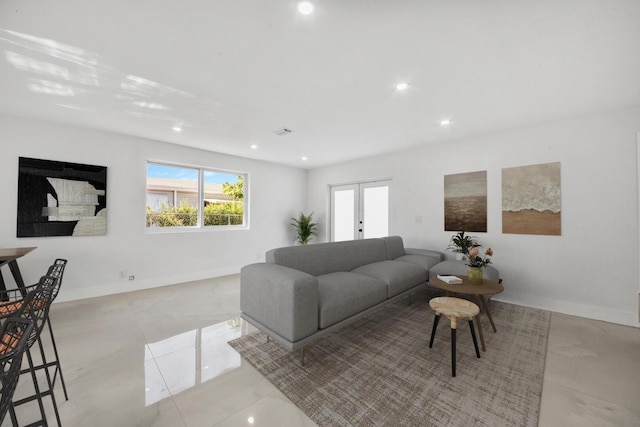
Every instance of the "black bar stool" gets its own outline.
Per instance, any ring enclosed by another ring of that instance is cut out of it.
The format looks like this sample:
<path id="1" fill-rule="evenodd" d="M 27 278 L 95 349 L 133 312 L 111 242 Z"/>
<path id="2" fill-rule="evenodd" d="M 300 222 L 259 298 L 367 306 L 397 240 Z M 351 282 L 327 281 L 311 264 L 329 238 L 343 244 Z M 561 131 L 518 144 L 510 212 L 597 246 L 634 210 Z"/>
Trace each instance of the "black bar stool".
<path id="1" fill-rule="evenodd" d="M 1 425 L 8 411 L 11 411 L 11 418 L 14 425 L 18 424 L 13 410 L 12 399 L 18 383 L 24 351 L 25 351 L 28 339 L 34 327 L 32 321 L 19 318 L 9 318 L 5 320 L 0 333 L 0 425 Z"/>
<path id="2" fill-rule="evenodd" d="M 0 291 L 0 320 L 7 317 L 16 315 L 22 306 L 24 297 L 38 286 L 37 284 L 22 288 Z M 54 359 L 36 366 L 33 368 L 37 371 L 44 369 L 55 368 L 53 375 L 51 388 L 53 389 L 59 375 L 65 399 L 68 400 L 68 395 L 61 367 L 59 356 L 49 312 L 47 312 L 47 316 L 45 322 L 48 326 L 48 328 L 54 353 Z M 54 262 L 49 268 L 46 275 L 57 279 L 57 282 L 52 292 L 51 304 L 55 300 L 60 290 L 67 260 L 58 258 Z M 42 347 L 41 339 L 38 344 Z"/>
<path id="3" fill-rule="evenodd" d="M 55 359 L 47 364 L 46 367 L 55 367 L 55 370 L 53 374 L 53 383 L 52 387 L 54 386 L 58 375 L 60 376 L 61 383 L 66 401 L 69 399 L 62 371 L 56 343 L 50 317 L 48 312 L 46 320 L 54 352 Z M 47 275 L 58 279 L 58 282 L 53 292 L 51 304 L 55 301 L 61 287 L 65 268 L 67 264 L 67 260 L 58 258 L 49 268 Z"/>
<path id="4" fill-rule="evenodd" d="M 61 422 L 53 389 L 53 383 L 49 371 L 46 357 L 40 336 L 48 317 L 48 313 L 58 281 L 57 277 L 43 276 L 37 285 L 30 290 L 22 301 L 15 301 L 13 305 L 20 305 L 19 310 L 15 313 L 17 317 L 32 321 L 34 327 L 28 337 L 25 351 L 28 362 L 28 368 L 20 371 L 20 375 L 29 373 L 33 382 L 34 394 L 18 400 L 13 399 L 13 408 L 30 402 L 37 401 L 40 412 L 41 419 L 28 426 L 48 426 L 47 419 L 43 403 L 43 397 L 50 396 L 55 414 L 58 426 L 61 427 Z M 37 341 L 42 361 L 42 365 L 34 365 L 31 349 Z M 47 389 L 41 389 L 37 376 L 37 370 L 44 370 L 47 385 Z"/>

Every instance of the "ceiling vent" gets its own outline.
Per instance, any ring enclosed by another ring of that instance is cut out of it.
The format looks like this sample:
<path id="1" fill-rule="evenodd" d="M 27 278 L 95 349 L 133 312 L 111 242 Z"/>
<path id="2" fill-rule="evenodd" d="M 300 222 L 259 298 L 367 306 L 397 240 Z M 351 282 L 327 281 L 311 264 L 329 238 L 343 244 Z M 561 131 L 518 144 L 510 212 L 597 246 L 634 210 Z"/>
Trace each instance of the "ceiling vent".
<path id="1" fill-rule="evenodd" d="M 285 128 L 280 128 L 282 129 L 275 130 L 274 133 L 279 136 L 287 135 L 288 134 L 292 132 L 292 130 Z"/>

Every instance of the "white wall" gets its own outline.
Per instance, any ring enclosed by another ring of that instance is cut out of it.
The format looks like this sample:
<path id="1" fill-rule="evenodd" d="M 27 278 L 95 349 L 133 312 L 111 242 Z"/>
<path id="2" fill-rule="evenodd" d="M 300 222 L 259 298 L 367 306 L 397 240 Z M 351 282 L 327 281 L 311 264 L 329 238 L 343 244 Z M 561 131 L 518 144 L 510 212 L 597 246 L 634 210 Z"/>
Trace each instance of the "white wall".
<path id="1" fill-rule="evenodd" d="M 323 221 L 323 231 L 327 231 L 327 185 L 392 176 L 391 201 L 391 234 L 402 235 L 406 246 L 429 248 L 444 251 L 453 232 L 444 232 L 443 175 L 483 170 L 487 170 L 488 190 L 488 233 L 474 233 L 483 245 L 494 248 L 494 266 L 500 269 L 506 291 L 495 299 L 619 323 L 638 326 L 637 297 L 639 287 L 638 197 L 636 133 L 640 128 L 640 107 L 555 122 L 466 140 L 427 145 L 423 148 L 310 171 L 308 209 L 316 212 L 318 220 Z M 501 234 L 501 168 L 561 161 L 562 184 L 562 236 L 542 236 Z M 422 223 L 415 223 L 416 216 L 422 216 Z"/>
<path id="2" fill-rule="evenodd" d="M 240 266 L 264 259 L 265 251 L 274 247 L 292 244 L 294 236 L 288 220 L 305 208 L 307 172 L 303 170 L 117 134 L 85 130 L 4 116 L 0 116 L 0 183 L 0 247 L 38 246 L 37 250 L 18 260 L 26 283 L 35 283 L 57 256 L 69 260 L 59 301 L 102 295 L 240 272 Z M 164 160 L 192 165 L 216 167 L 249 173 L 250 201 L 250 230 L 177 233 L 154 235 L 145 233 L 146 159 Z M 16 238 L 16 215 L 18 160 L 19 156 L 107 166 L 107 232 L 106 236 L 72 237 Z M 2 273 L 9 287 L 15 286 L 8 269 L 4 267 Z M 122 270 L 135 277 L 134 281 L 119 278 Z"/>
<path id="3" fill-rule="evenodd" d="M 639 268 L 638 188 L 636 135 L 640 128 L 640 107 L 556 122 L 460 141 L 448 142 L 413 150 L 310 171 L 292 168 L 132 137 L 0 116 L 0 180 L 0 247 L 39 246 L 19 262 L 27 283 L 34 283 L 56 256 L 70 259 L 59 301 L 68 300 L 176 283 L 238 272 L 240 266 L 263 259 L 265 250 L 293 243 L 293 234 L 288 223 L 300 211 L 315 211 L 314 219 L 321 223 L 319 241 L 327 239 L 327 185 L 391 176 L 391 233 L 403 236 L 407 246 L 445 250 L 452 232 L 444 232 L 443 175 L 487 169 L 488 183 L 488 233 L 474 233 L 482 243 L 495 249 L 494 263 L 504 280 L 505 290 L 497 299 L 614 322 L 638 326 L 637 303 Z M 147 159 L 162 159 L 189 164 L 227 168 L 250 173 L 251 229 L 246 231 L 224 231 L 151 235 L 144 232 L 145 168 Z M 16 238 L 17 173 L 19 156 L 108 166 L 108 230 L 106 236 L 78 237 Z M 501 168 L 558 161 L 562 163 L 562 237 L 501 234 Z M 119 272 L 125 269 L 137 278 L 133 281 L 120 279 Z M 3 267 L 4 279 L 12 286 L 9 270 Z M 416 216 L 422 216 L 422 223 L 415 223 Z"/>

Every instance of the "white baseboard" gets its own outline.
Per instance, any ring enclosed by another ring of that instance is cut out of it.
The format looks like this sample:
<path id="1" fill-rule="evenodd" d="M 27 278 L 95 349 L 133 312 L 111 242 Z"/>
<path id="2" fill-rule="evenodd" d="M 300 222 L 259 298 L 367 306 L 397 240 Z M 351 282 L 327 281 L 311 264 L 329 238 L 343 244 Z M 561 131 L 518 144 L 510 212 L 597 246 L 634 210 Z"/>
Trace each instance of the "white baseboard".
<path id="1" fill-rule="evenodd" d="M 110 295 L 135 291 L 194 281 L 235 274 L 239 274 L 241 266 L 231 266 L 224 268 L 197 272 L 176 274 L 169 276 L 155 277 L 141 280 L 137 279 L 132 281 L 124 280 L 91 287 L 84 287 L 81 289 L 74 289 L 63 285 L 55 303 Z"/>
<path id="2" fill-rule="evenodd" d="M 636 313 L 629 311 L 624 311 L 603 307 L 580 304 L 564 301 L 533 297 L 524 297 L 516 299 L 506 298 L 501 294 L 492 296 L 493 300 L 519 305 L 542 309 L 565 314 L 629 326 L 636 327 L 640 327 L 640 323 Z"/>

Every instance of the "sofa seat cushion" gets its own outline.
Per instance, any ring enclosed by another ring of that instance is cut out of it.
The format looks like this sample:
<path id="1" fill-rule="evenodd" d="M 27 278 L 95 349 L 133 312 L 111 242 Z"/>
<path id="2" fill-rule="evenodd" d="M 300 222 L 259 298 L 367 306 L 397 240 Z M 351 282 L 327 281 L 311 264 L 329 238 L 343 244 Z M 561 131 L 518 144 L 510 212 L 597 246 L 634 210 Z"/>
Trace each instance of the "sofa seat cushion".
<path id="1" fill-rule="evenodd" d="M 433 257 L 421 255 L 404 255 L 393 260 L 396 261 L 405 262 L 417 265 L 423 268 L 428 272 L 432 267 L 440 262 L 440 260 Z"/>
<path id="2" fill-rule="evenodd" d="M 387 284 L 381 280 L 364 275 L 347 272 L 336 272 L 323 275 L 317 277 L 319 304 L 318 314 L 319 318 L 319 328 L 323 329 L 362 311 L 384 301 L 387 297 Z"/>
<path id="3" fill-rule="evenodd" d="M 387 284 L 387 298 L 390 298 L 427 281 L 427 271 L 423 268 L 417 265 L 406 262 L 392 260 L 390 261 L 382 261 L 369 264 L 355 269 L 351 272 L 368 276 L 379 279 Z"/>

